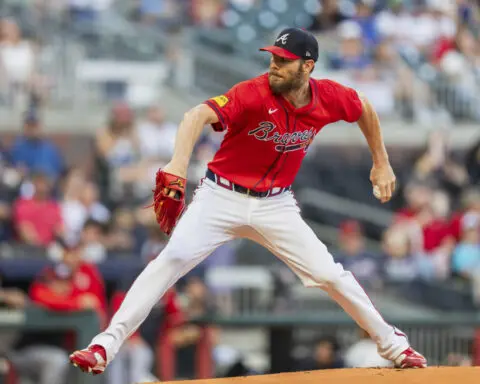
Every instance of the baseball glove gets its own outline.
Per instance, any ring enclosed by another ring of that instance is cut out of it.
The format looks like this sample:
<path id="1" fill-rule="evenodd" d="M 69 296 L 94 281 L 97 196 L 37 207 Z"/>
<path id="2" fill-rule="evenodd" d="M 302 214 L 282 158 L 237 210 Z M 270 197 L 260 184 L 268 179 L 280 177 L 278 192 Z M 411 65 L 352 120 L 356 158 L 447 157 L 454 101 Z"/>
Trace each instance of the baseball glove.
<path id="1" fill-rule="evenodd" d="M 159 169 L 156 174 L 156 185 L 153 191 L 154 195 L 153 197 L 154 201 L 153 204 L 157 222 L 158 222 L 163 232 L 169 235 L 172 231 L 181 215 L 184 211 L 186 206 L 185 201 L 185 195 L 186 179 L 163 171 L 164 170 Z"/>

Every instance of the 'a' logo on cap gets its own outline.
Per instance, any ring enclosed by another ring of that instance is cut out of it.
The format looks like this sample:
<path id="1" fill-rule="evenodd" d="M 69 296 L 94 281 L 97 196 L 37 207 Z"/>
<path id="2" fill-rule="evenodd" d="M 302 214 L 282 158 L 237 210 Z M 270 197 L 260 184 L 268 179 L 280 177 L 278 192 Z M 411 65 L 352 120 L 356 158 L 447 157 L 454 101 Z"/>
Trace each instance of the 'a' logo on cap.
<path id="1" fill-rule="evenodd" d="M 279 37 L 276 41 L 277 42 L 281 41 L 281 42 L 284 46 L 287 42 L 287 38 L 288 40 L 289 33 L 287 33 Z"/>

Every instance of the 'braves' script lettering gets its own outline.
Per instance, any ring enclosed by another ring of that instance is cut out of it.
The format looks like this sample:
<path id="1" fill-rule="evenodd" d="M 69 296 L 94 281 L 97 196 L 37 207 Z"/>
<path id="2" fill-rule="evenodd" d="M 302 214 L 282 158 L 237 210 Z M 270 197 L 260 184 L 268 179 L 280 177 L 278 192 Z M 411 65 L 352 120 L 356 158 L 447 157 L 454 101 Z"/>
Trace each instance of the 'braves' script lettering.
<path id="1" fill-rule="evenodd" d="M 312 127 L 311 129 L 307 130 L 281 134 L 280 132 L 275 131 L 276 125 L 271 122 L 265 121 L 259 123 L 258 127 L 248 132 L 248 135 L 254 136 L 258 140 L 267 142 L 271 141 L 275 144 L 275 150 L 279 152 L 289 152 L 302 149 L 306 151 L 315 136 L 315 129 Z"/>

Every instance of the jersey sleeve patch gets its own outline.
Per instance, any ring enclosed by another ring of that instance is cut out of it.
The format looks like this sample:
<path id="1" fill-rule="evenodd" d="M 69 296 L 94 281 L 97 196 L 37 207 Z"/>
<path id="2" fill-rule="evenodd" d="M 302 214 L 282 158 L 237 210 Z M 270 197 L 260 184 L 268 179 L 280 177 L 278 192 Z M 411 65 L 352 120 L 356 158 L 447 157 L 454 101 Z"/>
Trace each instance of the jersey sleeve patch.
<path id="1" fill-rule="evenodd" d="M 218 95 L 220 96 L 213 97 L 211 100 L 215 101 L 218 106 L 222 108 L 223 107 L 229 102 L 229 100 L 227 96 L 223 95 Z"/>

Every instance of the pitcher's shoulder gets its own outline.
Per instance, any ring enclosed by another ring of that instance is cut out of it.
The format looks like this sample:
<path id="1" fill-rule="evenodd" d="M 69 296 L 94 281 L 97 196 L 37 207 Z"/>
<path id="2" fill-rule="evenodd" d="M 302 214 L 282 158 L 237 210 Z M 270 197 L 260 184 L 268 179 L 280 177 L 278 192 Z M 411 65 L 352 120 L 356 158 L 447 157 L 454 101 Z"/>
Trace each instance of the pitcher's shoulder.
<path id="1" fill-rule="evenodd" d="M 317 85 L 318 89 L 324 92 L 333 92 L 337 89 L 341 88 L 345 88 L 346 87 L 342 84 L 336 81 L 329 79 L 313 79 Z"/>
<path id="2" fill-rule="evenodd" d="M 360 96 L 360 92 L 348 86 L 336 81 L 329 79 L 314 79 L 317 86 L 318 92 L 319 97 L 324 100 L 329 99 L 336 99 L 346 97 L 352 97 L 356 98 Z"/>

